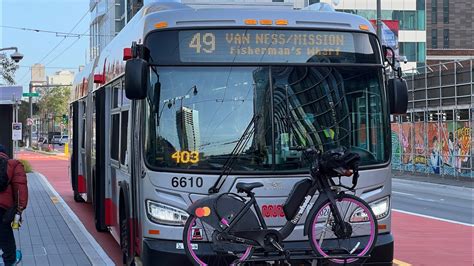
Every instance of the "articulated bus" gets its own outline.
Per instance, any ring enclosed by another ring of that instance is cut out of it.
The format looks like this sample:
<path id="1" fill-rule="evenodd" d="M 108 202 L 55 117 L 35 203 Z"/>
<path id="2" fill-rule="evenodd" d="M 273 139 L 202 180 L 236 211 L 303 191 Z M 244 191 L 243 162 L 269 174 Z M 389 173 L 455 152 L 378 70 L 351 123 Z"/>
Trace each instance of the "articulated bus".
<path id="1" fill-rule="evenodd" d="M 187 217 L 186 209 L 193 202 L 212 193 L 236 192 L 236 182 L 260 181 L 265 187 L 254 190 L 268 226 L 278 228 L 285 222 L 282 206 L 295 183 L 308 176 L 308 164 L 302 154 L 291 147 L 312 146 L 324 151 L 341 145 L 361 155 L 359 183 L 354 193 L 369 202 L 378 219 L 379 233 L 377 244 L 368 262 L 391 265 L 394 241 L 391 232 L 391 178 L 390 169 L 391 151 L 390 114 L 407 105 L 401 78 L 388 77 L 387 48 L 381 45 L 369 21 L 356 15 L 334 12 L 262 8 L 193 8 L 180 3 L 161 3 L 157 2 L 143 7 L 94 61 L 76 76 L 72 101 L 70 105 L 71 127 L 71 177 L 75 200 L 90 203 L 94 206 L 96 228 L 100 231 L 109 231 L 121 246 L 125 264 L 140 261 L 145 265 L 186 265 L 187 261 L 182 245 L 182 230 Z M 301 223 L 285 243 L 286 247 L 297 250 L 311 250 Z M 196 246 L 197 250 L 209 250 L 208 236 L 204 234 L 202 243 Z M 348 186 L 350 177 L 341 181 Z"/>

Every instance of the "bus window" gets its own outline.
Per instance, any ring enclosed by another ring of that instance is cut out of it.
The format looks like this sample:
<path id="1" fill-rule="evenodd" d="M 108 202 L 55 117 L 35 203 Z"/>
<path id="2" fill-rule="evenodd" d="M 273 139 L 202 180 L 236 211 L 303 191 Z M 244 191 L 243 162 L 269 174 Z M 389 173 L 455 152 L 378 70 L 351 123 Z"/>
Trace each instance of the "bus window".
<path id="1" fill-rule="evenodd" d="M 121 115 L 121 125 L 120 152 L 120 161 L 122 165 L 128 165 L 127 161 L 126 163 L 127 143 L 128 143 L 127 139 L 128 119 L 129 111 L 127 110 L 128 111 L 123 111 Z"/>
<path id="2" fill-rule="evenodd" d="M 111 154 L 111 159 L 118 161 L 119 145 L 119 131 L 120 115 L 119 113 L 117 114 L 113 114 L 112 117 L 111 137 L 111 150 L 110 148 Z"/>

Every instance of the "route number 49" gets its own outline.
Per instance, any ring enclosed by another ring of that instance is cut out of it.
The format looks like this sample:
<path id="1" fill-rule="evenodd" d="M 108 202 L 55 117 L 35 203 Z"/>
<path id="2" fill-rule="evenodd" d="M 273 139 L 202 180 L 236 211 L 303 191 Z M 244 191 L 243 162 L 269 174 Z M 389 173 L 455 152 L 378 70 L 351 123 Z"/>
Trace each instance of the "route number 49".
<path id="1" fill-rule="evenodd" d="M 201 53 L 201 51 L 205 52 L 206 53 L 213 53 L 215 50 L 215 42 L 216 44 L 215 35 L 212 33 L 195 33 L 193 37 L 189 44 L 189 47 L 192 48 L 196 49 L 196 53 Z"/>

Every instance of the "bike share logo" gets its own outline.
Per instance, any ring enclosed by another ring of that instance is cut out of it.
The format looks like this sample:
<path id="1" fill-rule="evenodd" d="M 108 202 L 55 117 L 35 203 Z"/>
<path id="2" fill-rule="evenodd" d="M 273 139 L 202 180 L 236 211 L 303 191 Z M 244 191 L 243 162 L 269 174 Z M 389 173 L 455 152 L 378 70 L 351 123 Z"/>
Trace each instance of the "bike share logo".
<path id="1" fill-rule="evenodd" d="M 311 200 L 312 196 L 308 195 L 309 196 L 306 196 L 304 201 L 302 205 L 300 207 L 296 215 L 291 221 L 294 225 L 295 224 L 298 222 L 302 215 L 304 211 L 308 205 Z"/>

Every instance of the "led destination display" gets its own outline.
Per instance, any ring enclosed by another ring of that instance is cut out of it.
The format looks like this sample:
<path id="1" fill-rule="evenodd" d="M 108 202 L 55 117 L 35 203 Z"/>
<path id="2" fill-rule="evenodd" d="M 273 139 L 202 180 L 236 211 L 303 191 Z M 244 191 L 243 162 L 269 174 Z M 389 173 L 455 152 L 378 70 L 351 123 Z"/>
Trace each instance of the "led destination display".
<path id="1" fill-rule="evenodd" d="M 375 43 L 373 37 L 365 33 L 321 31 L 284 30 L 230 29 L 208 29 L 204 30 L 190 30 L 159 32 L 153 34 L 160 36 L 161 49 L 152 50 L 156 44 L 149 39 L 148 41 L 152 55 L 159 53 L 159 57 L 152 58 L 161 58 L 160 63 L 171 61 L 175 63 L 256 63 L 298 63 L 315 62 L 338 63 L 377 63 L 373 47 Z M 159 39 L 156 35 L 150 39 Z M 166 50 L 174 52 L 166 54 Z"/>

